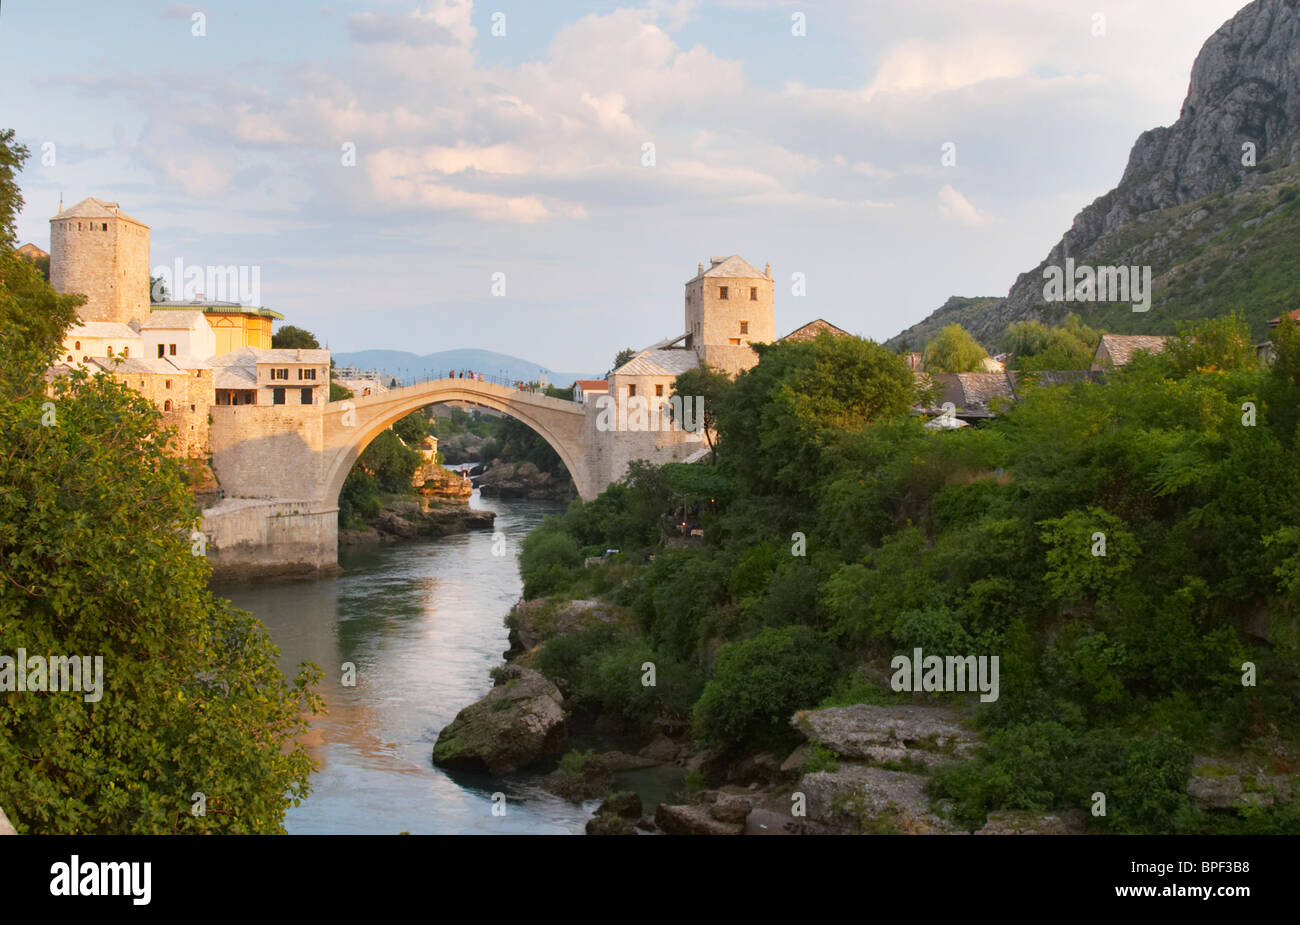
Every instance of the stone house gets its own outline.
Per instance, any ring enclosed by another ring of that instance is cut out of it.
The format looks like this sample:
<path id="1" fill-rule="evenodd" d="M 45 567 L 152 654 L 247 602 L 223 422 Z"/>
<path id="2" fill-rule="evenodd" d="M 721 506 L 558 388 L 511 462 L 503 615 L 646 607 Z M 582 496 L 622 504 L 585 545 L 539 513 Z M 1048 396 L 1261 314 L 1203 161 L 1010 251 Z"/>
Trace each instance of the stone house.
<path id="1" fill-rule="evenodd" d="M 260 349 L 246 347 L 217 357 L 211 362 L 215 369 L 215 404 L 275 406 L 288 405 L 322 405 L 328 401 L 329 377 L 329 351 L 317 349 Z"/>
<path id="2" fill-rule="evenodd" d="M 165 358 L 91 358 L 88 365 L 111 376 L 154 403 L 162 415 L 164 425 L 176 431 L 168 450 L 180 456 L 203 458 L 210 453 L 209 412 L 214 400 L 214 383 L 213 368 L 206 363 L 191 361 L 186 369 Z"/>

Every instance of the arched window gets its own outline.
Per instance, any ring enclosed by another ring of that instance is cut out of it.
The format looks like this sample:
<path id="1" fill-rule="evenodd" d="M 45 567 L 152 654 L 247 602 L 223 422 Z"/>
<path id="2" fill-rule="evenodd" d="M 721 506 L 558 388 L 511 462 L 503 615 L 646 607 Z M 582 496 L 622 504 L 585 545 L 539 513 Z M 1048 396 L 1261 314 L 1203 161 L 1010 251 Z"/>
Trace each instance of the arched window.
<path id="1" fill-rule="evenodd" d="M 80 341 L 76 341 L 74 345 L 74 349 L 76 350 L 80 350 L 81 349 L 81 345 Z"/>

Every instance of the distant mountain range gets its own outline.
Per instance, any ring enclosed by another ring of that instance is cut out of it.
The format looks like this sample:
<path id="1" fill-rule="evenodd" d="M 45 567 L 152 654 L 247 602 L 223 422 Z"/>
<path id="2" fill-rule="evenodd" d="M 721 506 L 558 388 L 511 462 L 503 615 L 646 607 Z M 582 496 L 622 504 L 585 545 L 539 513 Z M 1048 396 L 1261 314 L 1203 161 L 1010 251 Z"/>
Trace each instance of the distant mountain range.
<path id="1" fill-rule="evenodd" d="M 1254 0 L 1206 40 L 1192 68 L 1189 90 L 1178 120 L 1171 126 L 1152 129 L 1138 137 L 1119 185 L 1079 212 L 1071 227 L 1036 268 L 1019 276 L 1005 298 L 953 298 L 928 317 L 885 343 L 892 348 L 922 349 L 944 325 L 958 321 L 988 347 L 995 347 L 1009 323 L 1032 319 L 1054 324 L 1073 311 L 1089 325 L 1113 333 L 1173 333 L 1177 323 L 1241 311 L 1255 336 L 1262 339 L 1269 319 L 1300 306 L 1300 84 L 1300 6 L 1296 0 Z M 1135 311 L 1127 301 L 1048 301 L 1044 292 L 1046 267 L 1064 268 L 1067 260 L 1094 267 L 1150 267 L 1153 281 L 1149 311 Z"/>
<path id="2" fill-rule="evenodd" d="M 540 373 L 545 372 L 553 386 L 567 387 L 580 378 L 597 378 L 604 373 L 557 371 L 532 361 L 488 350 L 467 348 L 440 351 L 421 356 L 406 351 L 386 350 L 370 350 L 332 354 L 337 367 L 352 366 L 365 370 L 374 369 L 389 377 L 410 381 L 437 376 L 450 370 L 467 370 L 511 380 L 532 381 L 538 379 Z"/>

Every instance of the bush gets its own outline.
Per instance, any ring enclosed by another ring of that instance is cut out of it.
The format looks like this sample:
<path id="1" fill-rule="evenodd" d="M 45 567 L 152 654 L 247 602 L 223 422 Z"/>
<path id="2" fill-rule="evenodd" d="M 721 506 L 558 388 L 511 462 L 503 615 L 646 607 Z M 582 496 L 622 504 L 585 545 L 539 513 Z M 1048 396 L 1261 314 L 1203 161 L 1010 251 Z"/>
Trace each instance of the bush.
<path id="1" fill-rule="evenodd" d="M 561 531 L 551 518 L 542 527 L 532 533 L 525 539 L 520 555 L 520 571 L 524 581 L 524 598 L 529 599 L 554 592 L 566 586 L 573 578 L 572 570 L 582 567 L 581 550 L 573 537 Z"/>
<path id="2" fill-rule="evenodd" d="M 788 722 L 797 709 L 812 707 L 834 688 L 835 675 L 831 649 L 825 639 L 807 626 L 792 626 L 765 629 L 751 639 L 725 644 L 718 652 L 714 677 L 709 681 L 693 712 L 692 725 L 696 737 L 710 746 L 734 751 L 749 743 L 778 748 L 796 737 Z"/>

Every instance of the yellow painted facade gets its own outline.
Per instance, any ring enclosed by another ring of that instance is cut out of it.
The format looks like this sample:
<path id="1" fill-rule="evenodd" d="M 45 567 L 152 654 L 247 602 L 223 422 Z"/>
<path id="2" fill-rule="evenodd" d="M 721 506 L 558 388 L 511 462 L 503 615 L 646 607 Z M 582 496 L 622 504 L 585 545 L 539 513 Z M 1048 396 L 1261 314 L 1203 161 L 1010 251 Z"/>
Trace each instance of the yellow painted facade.
<path id="1" fill-rule="evenodd" d="M 216 336 L 216 355 L 222 355 L 246 347 L 268 349 L 272 348 L 272 318 L 254 313 L 233 312 L 229 313 L 214 311 L 210 309 L 204 313 Z"/>

